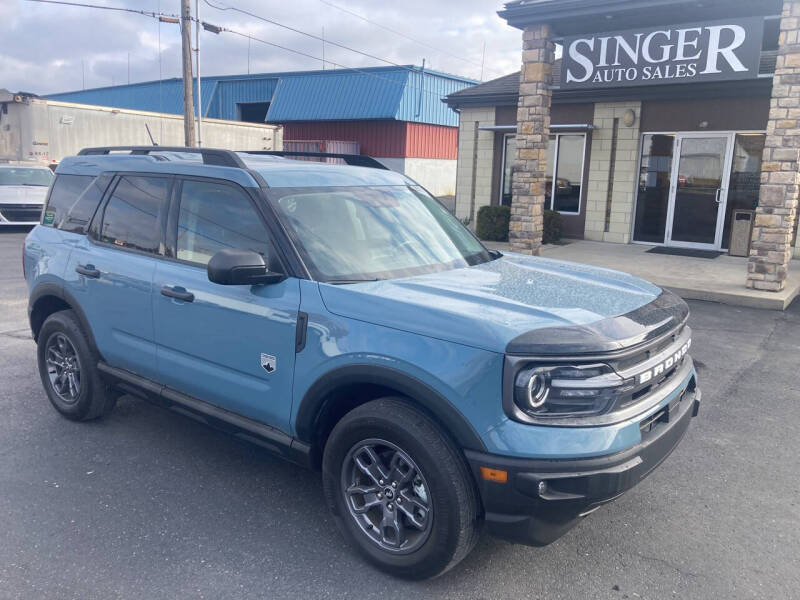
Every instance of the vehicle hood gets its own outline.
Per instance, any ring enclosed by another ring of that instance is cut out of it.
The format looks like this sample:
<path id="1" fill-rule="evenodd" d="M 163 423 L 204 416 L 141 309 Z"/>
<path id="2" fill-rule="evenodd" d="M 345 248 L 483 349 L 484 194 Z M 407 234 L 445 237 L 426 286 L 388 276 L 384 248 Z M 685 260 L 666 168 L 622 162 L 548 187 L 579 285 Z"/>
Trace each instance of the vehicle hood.
<path id="1" fill-rule="evenodd" d="M 320 284 L 321 295 L 328 310 L 337 315 L 498 352 L 557 354 L 561 352 L 582 353 L 614 350 L 644 339 L 655 329 L 661 331 L 685 320 L 688 310 L 682 300 L 652 284 L 624 273 L 573 263 L 509 253 L 493 261 L 475 266 L 406 278 L 344 285 Z"/>
<path id="2" fill-rule="evenodd" d="M 0 204 L 24 204 L 43 205 L 49 188 L 45 186 L 3 185 L 2 185 L 0 188 Z"/>

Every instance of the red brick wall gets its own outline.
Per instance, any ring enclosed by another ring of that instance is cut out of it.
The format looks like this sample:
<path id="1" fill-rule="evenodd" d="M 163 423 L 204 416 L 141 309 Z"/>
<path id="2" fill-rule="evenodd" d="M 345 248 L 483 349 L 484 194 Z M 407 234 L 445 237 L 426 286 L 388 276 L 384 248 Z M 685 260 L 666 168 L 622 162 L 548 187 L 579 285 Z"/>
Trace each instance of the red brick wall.
<path id="1" fill-rule="evenodd" d="M 458 129 L 453 127 L 396 121 L 376 121 L 311 122 L 289 123 L 284 124 L 283 140 L 322 140 L 355 141 L 359 143 L 361 153 L 369 156 L 391 158 L 427 158 L 456 159 Z"/>

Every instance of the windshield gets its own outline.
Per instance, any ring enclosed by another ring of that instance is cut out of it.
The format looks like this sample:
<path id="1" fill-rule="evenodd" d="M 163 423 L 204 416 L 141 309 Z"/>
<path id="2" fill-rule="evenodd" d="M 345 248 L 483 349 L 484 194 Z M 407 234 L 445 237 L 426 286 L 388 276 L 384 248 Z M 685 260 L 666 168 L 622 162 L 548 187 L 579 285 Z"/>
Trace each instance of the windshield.
<path id="1" fill-rule="evenodd" d="M 463 267 L 489 261 L 491 257 L 478 240 L 438 202 L 418 186 L 383 186 L 376 187 L 299 188 L 269 189 L 270 199 L 293 239 L 304 261 L 315 279 L 330 282 L 347 282 L 394 278 Z"/>
<path id="2" fill-rule="evenodd" d="M 21 168 L 0 168 L 0 185 L 18 185 L 41 186 L 45 187 L 49 186 L 52 179 L 52 172 L 48 169 L 20 167 Z"/>

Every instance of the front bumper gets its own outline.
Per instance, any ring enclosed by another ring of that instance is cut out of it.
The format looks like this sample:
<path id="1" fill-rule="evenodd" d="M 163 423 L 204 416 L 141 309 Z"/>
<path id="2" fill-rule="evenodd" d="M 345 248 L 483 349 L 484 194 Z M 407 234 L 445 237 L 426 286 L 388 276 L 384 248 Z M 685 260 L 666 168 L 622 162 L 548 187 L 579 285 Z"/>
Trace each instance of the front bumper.
<path id="1" fill-rule="evenodd" d="M 491 534 L 513 542 L 537 546 L 547 545 L 562 536 L 584 516 L 608 502 L 618 497 L 641 481 L 668 457 L 686 433 L 692 418 L 698 414 L 701 395 L 693 377 L 683 392 L 653 417 L 641 422 L 642 441 L 629 449 L 611 455 L 582 459 L 523 459 L 466 451 L 466 455 L 478 483 L 488 529 Z M 508 474 L 506 483 L 488 481 L 482 477 L 480 467 L 504 471 Z"/>
<path id="2" fill-rule="evenodd" d="M 37 225 L 40 221 L 43 204 L 0 204 L 0 226 Z"/>

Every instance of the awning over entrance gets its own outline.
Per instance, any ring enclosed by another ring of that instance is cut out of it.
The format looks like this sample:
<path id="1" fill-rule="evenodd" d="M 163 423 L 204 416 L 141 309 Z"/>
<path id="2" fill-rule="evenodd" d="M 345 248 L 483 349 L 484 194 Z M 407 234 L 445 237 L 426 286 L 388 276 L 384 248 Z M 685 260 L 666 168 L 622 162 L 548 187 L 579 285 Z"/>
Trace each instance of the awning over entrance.
<path id="1" fill-rule="evenodd" d="M 596 127 L 590 123 L 577 123 L 575 124 L 562 124 L 550 125 L 550 131 L 590 131 Z M 514 133 L 517 129 L 516 125 L 495 125 L 493 126 L 480 126 L 478 130 Z"/>

